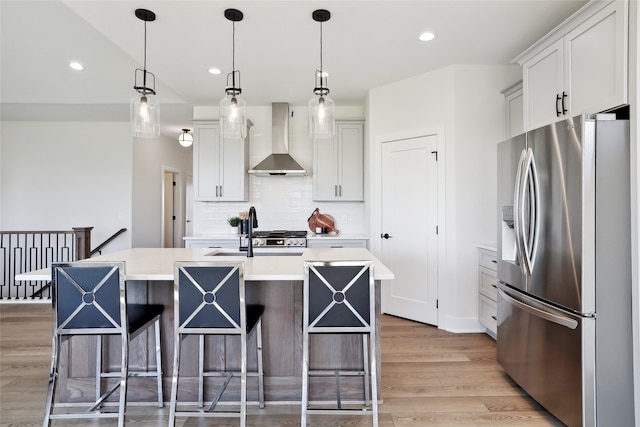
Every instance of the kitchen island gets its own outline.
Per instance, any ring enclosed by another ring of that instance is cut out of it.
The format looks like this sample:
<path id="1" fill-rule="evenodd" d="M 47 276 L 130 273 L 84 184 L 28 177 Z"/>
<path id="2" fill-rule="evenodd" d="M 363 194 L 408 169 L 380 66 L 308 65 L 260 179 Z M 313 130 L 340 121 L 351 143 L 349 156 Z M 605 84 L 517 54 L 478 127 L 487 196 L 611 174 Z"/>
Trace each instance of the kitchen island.
<path id="1" fill-rule="evenodd" d="M 268 403 L 280 402 L 284 403 L 299 402 L 301 393 L 302 320 L 304 261 L 371 260 L 375 262 L 377 340 L 379 344 L 380 282 L 394 278 L 394 274 L 367 250 L 362 248 L 305 248 L 302 255 L 292 256 L 267 255 L 257 252 L 253 258 L 231 255 L 237 251 L 206 248 L 137 248 L 92 258 L 86 261 L 124 261 L 129 302 L 147 302 L 166 306 L 162 318 L 162 348 L 165 401 L 169 396 L 173 354 L 173 286 L 175 261 L 244 261 L 247 304 L 264 304 L 263 331 L 263 349 L 265 380 L 265 398 Z M 312 342 L 311 365 L 320 368 L 339 367 L 350 369 L 362 369 L 362 341 L 359 335 L 347 336 L 314 336 Z M 90 356 L 95 348 L 95 337 L 81 337 L 74 339 L 63 360 L 68 361 L 69 371 L 68 386 L 59 388 L 68 392 L 66 399 L 70 401 L 93 393 L 92 377 L 95 371 L 95 358 Z M 226 366 L 234 370 L 239 367 L 239 340 L 234 337 L 225 338 L 218 337 L 207 340 L 206 367 Z M 197 337 L 187 337 L 183 346 L 181 376 L 190 377 L 181 382 L 181 400 L 196 400 Z M 153 362 L 154 339 L 151 335 L 138 337 L 130 352 L 130 367 L 137 369 Z M 128 402 L 152 402 L 155 398 L 153 379 L 135 378 L 130 383 Z M 312 395 L 335 399 L 335 386 L 332 378 L 318 378 L 311 381 Z M 362 380 L 355 378 L 341 379 L 341 385 L 345 391 L 344 400 L 361 398 Z M 15 280 L 50 280 L 50 270 L 45 269 L 17 275 Z M 114 339 L 104 346 L 105 360 L 116 363 L 118 359 L 119 343 Z M 249 338 L 248 365 L 250 370 L 256 367 L 255 339 Z M 257 400 L 257 378 L 248 378 L 248 400 Z M 232 383 L 226 400 L 234 400 L 237 390 Z M 378 344 L 378 377 L 380 377 L 380 348 Z M 213 391 L 205 390 L 205 397 L 210 397 Z"/>

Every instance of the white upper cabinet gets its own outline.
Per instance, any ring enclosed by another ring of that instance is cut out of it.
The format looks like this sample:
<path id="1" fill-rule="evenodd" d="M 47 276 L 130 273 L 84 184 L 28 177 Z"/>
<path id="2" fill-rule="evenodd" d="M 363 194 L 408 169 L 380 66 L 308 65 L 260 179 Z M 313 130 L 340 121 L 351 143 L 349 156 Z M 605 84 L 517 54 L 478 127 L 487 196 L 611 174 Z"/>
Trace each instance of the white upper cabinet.
<path id="1" fill-rule="evenodd" d="M 562 39 L 543 50 L 532 59 L 523 65 L 523 120 L 525 129 L 533 129 L 555 121 L 562 115 L 557 113 L 562 107 L 563 75 Z"/>
<path id="2" fill-rule="evenodd" d="M 627 103 L 628 99 L 627 77 L 628 73 L 628 1 L 592 1 L 535 45 L 515 60 L 523 66 L 523 118 L 525 130 L 533 129 L 562 119 L 584 113 L 592 114 L 611 109 Z"/>
<path id="3" fill-rule="evenodd" d="M 220 140 L 220 128 L 217 122 L 194 123 L 193 167 L 194 181 L 194 201 L 248 201 L 248 137 L 243 140 Z"/>
<path id="4" fill-rule="evenodd" d="M 573 115 L 598 112 L 627 103 L 628 59 L 628 16 L 625 2 L 615 1 L 577 27 L 564 37 L 565 86 L 569 92 L 568 109 Z"/>
<path id="5" fill-rule="evenodd" d="M 313 201 L 364 201 L 363 183 L 364 163 L 363 152 L 364 146 L 362 122 L 336 122 L 336 135 L 331 139 L 316 139 L 313 143 Z"/>
<path id="6" fill-rule="evenodd" d="M 506 138 L 510 138 L 518 135 L 524 133 L 523 120 L 523 83 L 521 81 L 501 92 L 505 95 L 506 128 Z"/>

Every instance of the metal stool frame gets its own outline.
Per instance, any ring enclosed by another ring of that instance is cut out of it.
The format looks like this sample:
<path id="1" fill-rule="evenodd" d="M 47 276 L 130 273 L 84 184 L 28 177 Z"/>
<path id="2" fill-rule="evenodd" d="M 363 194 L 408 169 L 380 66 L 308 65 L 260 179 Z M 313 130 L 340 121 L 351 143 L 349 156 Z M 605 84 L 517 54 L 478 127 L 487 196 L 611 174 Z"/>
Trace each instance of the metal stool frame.
<path id="1" fill-rule="evenodd" d="M 156 376 L 158 384 L 158 404 L 161 408 L 163 403 L 162 384 L 162 367 L 160 351 L 160 317 L 163 307 L 158 305 L 127 304 L 127 295 L 124 277 L 125 262 L 72 262 L 52 264 L 52 294 L 53 318 L 52 360 L 43 427 L 50 426 L 52 421 L 58 419 L 93 418 L 117 418 L 119 426 L 124 426 L 127 389 L 127 378 L 133 376 Z M 97 335 L 96 378 L 96 400 L 86 412 L 62 413 L 54 414 L 57 380 L 59 376 L 59 353 L 63 342 L 75 335 Z M 156 365 L 156 372 L 130 372 L 128 366 L 130 341 L 153 324 L 155 325 Z M 105 374 L 101 372 L 101 339 L 106 335 L 121 335 L 121 371 Z M 118 406 L 118 412 L 96 412 L 110 395 L 114 393 L 120 387 Z M 118 377 L 119 381 L 104 393 L 101 393 L 101 379 L 106 376 Z M 140 316 L 136 320 L 135 328 L 132 327 L 128 313 L 130 307 Z M 80 301 L 72 298 L 76 290 Z"/>
<path id="2" fill-rule="evenodd" d="M 175 262 L 174 303 L 174 318 L 175 322 L 174 333 L 174 359 L 169 420 L 169 426 L 175 426 L 175 417 L 182 416 L 221 417 L 238 416 L 242 427 L 246 426 L 247 386 L 247 375 L 258 376 L 259 400 L 260 408 L 264 408 L 264 379 L 262 353 L 262 306 L 247 307 L 245 297 L 244 262 Z M 198 335 L 198 393 L 199 407 L 203 408 L 204 376 L 221 376 L 226 377 L 224 382 L 207 408 L 202 411 L 177 411 L 177 400 L 181 344 L 186 335 Z M 238 335 L 241 340 L 241 355 L 240 372 L 204 371 L 204 335 Z M 240 376 L 240 412 L 222 411 L 213 411 L 233 376 Z M 257 343 L 257 372 L 247 373 L 247 338 L 255 331 Z M 193 311 L 182 312 L 184 306 L 181 301 L 189 290 L 203 299 Z M 229 294 L 223 295 L 225 288 L 237 286 L 236 294 L 239 303 L 236 307 Z M 254 325 L 248 325 L 247 311 L 253 308 L 259 309 Z M 208 283 L 203 283 L 205 278 Z"/>
<path id="3" fill-rule="evenodd" d="M 372 415 L 373 425 L 378 427 L 377 368 L 376 355 L 375 294 L 374 265 L 373 261 L 305 261 L 304 266 L 303 349 L 302 378 L 301 426 L 307 426 L 307 414 L 329 414 Z M 363 371 L 323 370 L 311 370 L 309 364 L 310 334 L 363 334 Z M 336 376 L 336 409 L 309 409 L 309 376 Z M 364 382 L 365 408 L 371 405 L 371 409 L 343 409 L 341 400 L 339 380 L 340 376 L 363 376 Z M 310 309 L 310 305 L 320 303 L 322 292 L 327 301 L 331 295 L 330 301 L 327 305 Z M 368 298 L 368 304 L 365 308 L 361 299 L 363 290 Z M 349 291 L 358 294 L 351 297 Z M 368 391 L 371 387 L 371 399 Z"/>

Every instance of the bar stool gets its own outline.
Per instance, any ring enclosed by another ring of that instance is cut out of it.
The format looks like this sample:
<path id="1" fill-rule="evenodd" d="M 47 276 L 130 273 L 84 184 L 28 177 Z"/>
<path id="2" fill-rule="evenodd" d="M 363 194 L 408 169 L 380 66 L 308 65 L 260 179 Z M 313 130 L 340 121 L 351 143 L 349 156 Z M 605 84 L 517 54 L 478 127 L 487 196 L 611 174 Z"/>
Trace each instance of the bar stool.
<path id="1" fill-rule="evenodd" d="M 308 261 L 304 263 L 304 277 L 302 393 L 301 426 L 307 426 L 307 414 L 332 414 L 371 415 L 374 426 L 378 426 L 377 371 L 376 364 L 374 267 L 372 261 L 334 261 L 330 262 Z M 311 334 L 362 334 L 363 370 L 342 370 L 338 367 L 331 370 L 312 370 L 309 365 L 310 339 Z M 334 376 L 336 380 L 336 409 L 309 409 L 309 380 L 311 376 Z M 340 390 L 340 376 L 362 376 L 364 384 L 364 407 L 353 409 L 343 409 Z"/>
<path id="2" fill-rule="evenodd" d="M 162 379 L 160 347 L 160 317 L 164 309 L 163 305 L 139 304 L 127 304 L 127 295 L 124 277 L 124 262 L 73 262 L 52 265 L 53 336 L 52 345 L 52 361 L 43 426 L 50 426 L 53 420 L 77 418 L 118 418 L 118 426 L 124 426 L 127 388 L 127 378 L 131 376 L 153 376 L 157 378 L 158 396 L 158 405 L 162 408 Z M 74 335 L 95 335 L 99 344 L 103 336 L 112 335 L 120 335 L 121 345 L 121 357 L 120 370 L 116 375 L 120 380 L 104 393 L 100 393 L 102 376 L 115 376 L 101 373 L 101 346 L 98 345 L 96 384 L 97 395 L 96 400 L 86 412 L 55 413 L 57 384 L 59 379 L 60 349 L 64 341 L 68 341 Z M 155 326 L 156 352 L 156 372 L 130 372 L 128 367 L 129 347 L 131 340 L 153 325 Z M 103 412 L 99 411 L 106 399 L 118 389 L 119 388 L 118 412 Z"/>
<path id="3" fill-rule="evenodd" d="M 175 262 L 174 300 L 175 342 L 169 426 L 174 426 L 176 416 L 201 416 L 205 417 L 240 416 L 240 426 L 246 426 L 247 375 L 257 376 L 260 409 L 264 407 L 264 392 L 262 350 L 262 316 L 264 312 L 264 305 L 246 305 L 245 295 L 244 262 Z M 198 335 L 199 357 L 198 370 L 199 408 L 203 407 L 204 376 L 224 377 L 224 381 L 212 401 L 206 409 L 198 411 L 178 411 L 177 404 L 181 349 L 182 342 L 187 335 Z M 227 370 L 221 371 L 204 371 L 204 335 L 235 335 L 240 337 L 241 349 L 240 372 Z M 234 376 L 240 376 L 240 412 L 222 411 L 214 411 L 226 388 Z M 255 331 L 257 343 L 257 372 L 247 373 L 247 338 Z"/>

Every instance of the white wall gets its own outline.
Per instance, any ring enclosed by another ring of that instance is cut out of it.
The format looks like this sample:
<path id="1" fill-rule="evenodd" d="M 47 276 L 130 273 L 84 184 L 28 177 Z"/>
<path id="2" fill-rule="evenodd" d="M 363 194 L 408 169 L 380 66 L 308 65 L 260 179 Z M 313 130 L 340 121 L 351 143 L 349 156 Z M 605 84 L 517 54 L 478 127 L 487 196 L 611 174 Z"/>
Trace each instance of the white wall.
<path id="1" fill-rule="evenodd" d="M 639 147 L 640 135 L 640 111 L 638 107 L 640 99 L 640 56 L 638 52 L 640 45 L 640 9 L 637 2 L 630 2 L 629 8 L 630 24 L 629 65 L 630 125 L 631 201 L 632 291 L 632 311 L 633 315 L 632 324 L 633 330 L 634 396 L 636 425 L 640 420 L 640 265 L 640 151 Z"/>
<path id="2" fill-rule="evenodd" d="M 462 65 L 448 67 L 375 89 L 370 91 L 368 106 L 368 128 L 371 145 L 371 235 L 378 235 L 381 231 L 380 224 L 381 142 L 399 135 L 403 136 L 418 135 L 426 129 L 444 129 L 444 165 L 446 177 L 445 222 L 442 235 L 446 240 L 444 271 L 439 271 L 439 297 L 440 302 L 439 327 L 453 331 L 468 331 L 481 330 L 477 320 L 477 261 L 475 244 L 496 241 L 496 166 L 495 145 L 505 138 L 505 105 L 501 91 L 521 78 L 519 66 L 468 66 Z M 381 242 L 373 238 L 371 248 L 380 255 Z"/>
<path id="3" fill-rule="evenodd" d="M 129 122 L 2 122 L 0 146 L 0 230 L 59 230 L 79 226 L 92 226 L 92 249 L 123 227 L 129 229 L 103 249 L 101 253 L 108 253 L 132 247 L 161 247 L 162 166 L 191 174 L 192 164 L 191 150 L 180 147 L 176 138 L 142 139 L 132 141 Z"/>
<path id="4" fill-rule="evenodd" d="M 0 230 L 63 230 L 75 227 L 93 226 L 92 237 L 92 248 L 124 226 L 131 231 L 132 217 L 131 203 L 132 191 L 132 146 L 129 123 L 97 122 L 2 122 L 0 145 L 1 158 L 0 179 L 1 218 Z M 132 233 L 128 232 L 120 236 L 106 248 L 105 253 L 130 247 Z"/>
<path id="5" fill-rule="evenodd" d="M 162 247 L 162 206 L 163 196 L 162 192 L 163 168 L 176 172 L 180 175 L 178 191 L 184 199 L 186 179 L 187 175 L 192 173 L 192 147 L 187 148 L 180 146 L 175 134 L 175 138 L 163 137 L 156 139 L 134 138 L 133 147 L 133 174 L 132 209 L 133 215 L 132 230 L 132 247 Z M 184 202 L 180 208 L 184 219 Z M 182 227 L 183 223 L 178 223 L 176 227 Z"/>
<path id="6" fill-rule="evenodd" d="M 336 226 L 342 233 L 367 233 L 368 229 L 365 214 L 365 204 L 361 202 L 313 202 L 312 197 L 312 170 L 313 164 L 312 141 L 307 135 L 307 107 L 290 105 L 289 134 L 289 153 L 307 172 L 307 176 L 301 177 L 275 176 L 262 177 L 250 176 L 249 202 L 194 202 L 194 235 L 231 232 L 225 220 L 255 205 L 261 230 L 284 229 L 308 230 L 307 220 L 317 206 L 322 213 L 332 214 L 336 222 Z M 250 167 L 254 166 L 272 153 L 271 136 L 271 106 L 264 107 L 248 107 L 248 117 L 254 125 L 250 130 Z M 362 106 L 336 108 L 336 119 L 364 119 Z M 217 120 L 218 107 L 194 107 L 194 120 Z"/>

